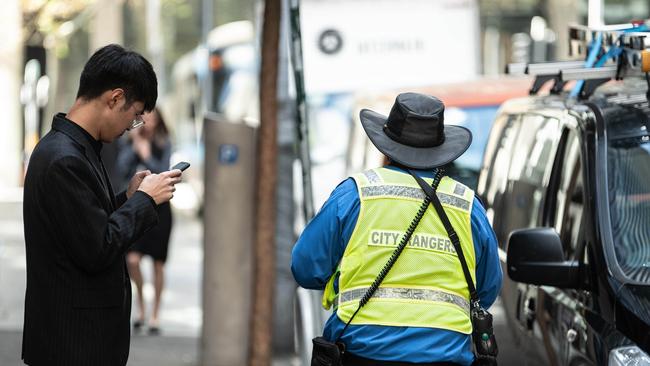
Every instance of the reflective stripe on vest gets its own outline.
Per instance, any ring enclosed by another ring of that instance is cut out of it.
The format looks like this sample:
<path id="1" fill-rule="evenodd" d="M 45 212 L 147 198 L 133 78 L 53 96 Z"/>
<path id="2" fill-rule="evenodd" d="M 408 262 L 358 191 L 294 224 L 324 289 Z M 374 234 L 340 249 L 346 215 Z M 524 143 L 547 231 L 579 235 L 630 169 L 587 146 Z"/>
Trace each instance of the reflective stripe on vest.
<path id="1" fill-rule="evenodd" d="M 446 329 L 468 334 L 472 331 L 469 315 L 469 291 L 455 250 L 434 210 L 430 207 L 395 264 L 376 293 L 353 320 L 352 324 L 425 327 Z M 353 176 L 358 189 L 360 204 L 360 210 L 356 225 L 339 266 L 338 275 L 330 278 L 323 296 L 323 305 L 328 309 L 333 303 L 337 307 L 336 312 L 341 321 L 347 322 L 358 306 L 359 300 L 384 266 L 399 243 L 422 203 L 425 195 L 413 178 L 407 173 L 379 167 Z M 459 238 L 472 276 L 475 281 L 475 254 L 472 240 L 470 216 L 474 195 L 472 190 L 446 176 L 440 183 L 437 194 Z M 340 297 L 334 292 L 334 280 L 338 278 Z M 430 185 L 432 179 L 426 179 Z"/>
<path id="2" fill-rule="evenodd" d="M 379 287 L 371 298 L 399 299 L 408 299 L 424 301 L 441 302 L 452 304 L 464 309 L 469 315 L 470 307 L 468 300 L 460 296 L 436 290 L 405 288 L 389 288 Z M 348 302 L 352 301 L 357 302 L 364 296 L 369 288 L 360 288 L 340 293 L 334 300 L 334 307 L 338 307 L 338 302 Z"/>
<path id="3" fill-rule="evenodd" d="M 417 187 L 413 187 L 389 185 L 384 185 L 378 186 L 363 187 L 361 191 L 362 197 L 373 197 L 375 196 L 413 198 L 422 201 L 425 195 L 421 188 Z M 463 210 L 469 210 L 470 202 L 464 199 L 441 192 L 436 193 L 442 204 L 445 204 L 459 208 Z"/>

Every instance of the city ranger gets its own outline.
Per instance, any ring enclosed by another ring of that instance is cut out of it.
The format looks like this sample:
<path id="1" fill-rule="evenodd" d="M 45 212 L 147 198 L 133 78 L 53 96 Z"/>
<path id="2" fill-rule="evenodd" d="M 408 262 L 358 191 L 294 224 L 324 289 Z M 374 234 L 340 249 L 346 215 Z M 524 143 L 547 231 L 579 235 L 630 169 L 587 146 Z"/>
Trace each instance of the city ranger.
<path id="1" fill-rule="evenodd" d="M 495 364 L 497 351 L 491 325 L 491 315 L 485 311 L 496 299 L 502 282 L 495 235 L 486 217 L 485 210 L 470 188 L 444 175 L 443 167 L 461 156 L 471 144 L 471 134 L 466 128 L 444 125 L 444 104 L 436 98 L 416 93 L 399 94 L 387 118 L 366 108 L 360 112 L 361 122 L 370 140 L 390 160 L 388 165 L 353 175 L 338 186 L 300 236 L 292 252 L 292 271 L 297 282 L 304 288 L 324 290 L 323 306 L 335 310 L 325 325 L 323 337 L 314 338 L 313 365 L 445 365 Z"/>

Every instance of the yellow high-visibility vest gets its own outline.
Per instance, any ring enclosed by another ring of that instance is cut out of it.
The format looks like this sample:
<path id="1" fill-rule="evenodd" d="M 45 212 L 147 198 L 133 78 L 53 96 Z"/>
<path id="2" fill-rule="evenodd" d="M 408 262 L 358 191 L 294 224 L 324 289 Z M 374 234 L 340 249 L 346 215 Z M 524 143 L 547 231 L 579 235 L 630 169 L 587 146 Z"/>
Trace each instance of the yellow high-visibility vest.
<path id="1" fill-rule="evenodd" d="M 470 318 L 469 291 L 460 262 L 445 229 L 434 208 L 430 205 L 404 250 L 372 298 L 358 313 L 351 324 L 440 328 L 470 334 L 472 329 Z M 334 303 L 337 315 L 343 323 L 348 321 L 357 308 L 360 300 L 385 265 L 416 215 L 425 197 L 424 193 L 412 176 L 406 173 L 385 168 L 378 168 L 351 176 L 357 184 L 360 202 L 359 217 L 336 274 L 330 278 L 323 296 L 323 306 L 328 310 Z M 474 192 L 462 184 L 448 177 L 443 177 L 436 192 L 451 223 L 459 237 L 464 255 L 474 283 L 476 262 L 471 229 L 471 214 Z M 339 293 L 334 292 L 334 282 L 338 276 Z M 425 179 L 430 185 L 433 179 Z"/>

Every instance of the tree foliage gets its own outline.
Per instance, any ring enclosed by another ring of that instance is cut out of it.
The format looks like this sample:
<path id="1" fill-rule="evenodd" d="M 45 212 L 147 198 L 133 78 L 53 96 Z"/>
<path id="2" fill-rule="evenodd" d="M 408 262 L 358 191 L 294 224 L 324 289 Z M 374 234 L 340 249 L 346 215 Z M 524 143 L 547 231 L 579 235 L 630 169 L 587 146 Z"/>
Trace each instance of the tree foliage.
<path id="1" fill-rule="evenodd" d="M 21 3 L 23 15 L 23 25 L 26 44 L 42 44 L 44 39 L 47 35 L 59 30 L 61 25 L 74 18 L 87 8 L 94 3 L 94 0 L 22 0 Z"/>

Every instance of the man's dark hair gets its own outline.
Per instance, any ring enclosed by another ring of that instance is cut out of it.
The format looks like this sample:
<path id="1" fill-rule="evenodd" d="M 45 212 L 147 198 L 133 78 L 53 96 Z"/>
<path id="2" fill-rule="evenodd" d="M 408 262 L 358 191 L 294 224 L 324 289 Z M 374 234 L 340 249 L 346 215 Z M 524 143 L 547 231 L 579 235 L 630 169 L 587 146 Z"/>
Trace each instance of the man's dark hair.
<path id="1" fill-rule="evenodd" d="M 124 89 L 127 106 L 136 101 L 144 102 L 144 111 L 153 111 L 157 98 L 157 79 L 151 64 L 141 55 L 115 44 L 110 44 L 99 49 L 92 55 L 85 65 L 81 75 L 77 97 L 86 100 L 94 99 L 106 91 L 120 88 Z"/>

